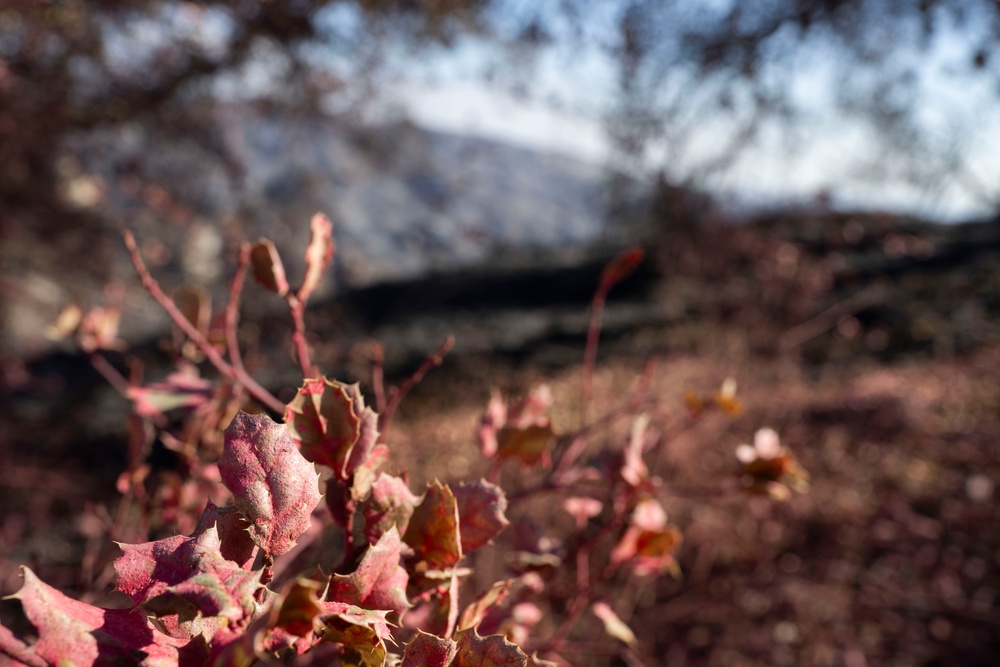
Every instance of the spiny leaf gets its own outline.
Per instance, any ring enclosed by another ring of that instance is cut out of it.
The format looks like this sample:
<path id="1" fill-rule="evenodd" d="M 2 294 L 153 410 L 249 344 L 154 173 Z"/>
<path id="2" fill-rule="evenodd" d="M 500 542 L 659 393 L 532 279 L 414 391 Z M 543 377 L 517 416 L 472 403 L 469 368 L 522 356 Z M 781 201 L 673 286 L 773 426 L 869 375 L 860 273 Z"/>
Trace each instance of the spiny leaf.
<path id="1" fill-rule="evenodd" d="M 252 273 L 256 281 L 266 289 L 280 296 L 284 296 L 288 291 L 289 287 L 282 261 L 272 241 L 262 238 L 251 247 L 250 257 Z"/>
<path id="2" fill-rule="evenodd" d="M 341 664 L 348 666 L 367 667 L 383 667 L 387 653 L 385 639 L 391 640 L 391 632 L 385 618 L 387 611 L 364 610 L 357 607 L 335 602 L 323 603 L 330 611 L 322 616 L 325 625 L 323 636 L 324 640 L 338 643 L 351 650 L 341 656 Z"/>
<path id="3" fill-rule="evenodd" d="M 397 529 L 393 526 L 383 534 L 380 540 L 366 551 L 355 571 L 347 575 L 334 574 L 331 579 L 327 599 L 382 610 L 390 610 L 400 614 L 410 606 L 406 596 L 406 588 L 409 577 L 405 569 L 400 564 L 400 556 L 402 544 Z"/>
<path id="4" fill-rule="evenodd" d="M 460 540 L 458 507 L 455 496 L 449 487 L 436 480 L 428 485 L 427 490 L 421 502 L 415 509 L 403 539 L 416 553 L 417 561 L 424 561 L 429 568 L 442 569 L 454 566 L 461 558 L 463 553 Z"/>
<path id="5" fill-rule="evenodd" d="M 458 506 L 462 552 L 467 553 L 488 543 L 508 526 L 509 522 L 504 514 L 507 507 L 507 500 L 501 488 L 483 479 L 470 483 L 461 483 L 453 491 Z"/>
<path id="6" fill-rule="evenodd" d="M 246 572 L 237 563 L 222 558 L 217 530 L 215 524 L 192 537 L 177 537 L 136 545 L 120 544 L 123 554 L 114 563 L 118 588 L 158 617 L 177 614 L 180 625 L 194 620 L 200 615 L 204 617 L 222 617 L 235 624 L 251 616 L 255 608 L 254 594 L 260 585 L 260 572 Z M 191 628 L 179 626 L 174 636 L 191 636 Z"/>
<path id="7" fill-rule="evenodd" d="M 448 667 L 454 658 L 457 651 L 457 646 L 453 640 L 428 634 L 421 631 L 410 643 L 405 646 L 402 661 L 399 667 Z"/>
<path id="8" fill-rule="evenodd" d="M 225 432 L 225 447 L 218 465 L 224 483 L 234 495 L 237 506 L 250 525 L 249 530 L 254 542 L 269 555 L 279 555 L 291 549 L 297 538 L 310 526 L 310 514 L 319 501 L 318 476 L 312 464 L 300 454 L 284 425 L 276 423 L 266 415 L 250 415 L 240 411 Z"/>
<path id="9" fill-rule="evenodd" d="M 174 667 L 180 663 L 179 651 L 187 643 L 170 637 L 153 629 L 142 609 L 120 610 L 107 610 L 71 599 L 38 579 L 30 569 L 22 568 L 24 583 L 21 589 L 11 597 L 20 600 L 25 614 L 39 634 L 32 647 L 35 654 L 49 664 L 62 666 L 106 664 L 141 664 L 153 667 Z"/>
<path id="10" fill-rule="evenodd" d="M 365 404 L 358 385 L 349 385 L 323 377 L 306 380 L 286 409 L 285 420 L 293 440 L 299 444 L 302 453 L 308 460 L 333 468 L 336 482 L 348 483 L 358 468 L 368 464 L 370 468 L 375 468 L 379 458 L 371 461 L 378 437 L 378 415 Z M 362 483 L 360 487 L 350 495 L 355 501 L 362 498 L 371 490 Z M 373 476 L 374 470 L 366 470 L 363 474 Z"/>
<path id="11" fill-rule="evenodd" d="M 457 633 L 454 638 L 457 645 L 456 655 L 450 667 L 526 667 L 528 658 L 521 649 L 501 635 L 493 635 L 485 637 L 480 637 L 474 627 Z"/>
<path id="12" fill-rule="evenodd" d="M 383 473 L 377 478 L 372 487 L 370 495 L 361 506 L 366 520 L 365 535 L 370 544 L 377 542 L 384 533 L 395 526 L 401 534 L 405 534 L 416 506 L 420 501 L 419 497 L 412 493 L 403 479 Z"/>
<path id="13" fill-rule="evenodd" d="M 306 578 L 298 577 L 284 596 L 280 604 L 278 616 L 275 625 L 298 637 L 302 637 L 313 632 L 316 628 L 318 616 L 324 611 L 318 597 L 324 586 L 320 583 Z"/>
<path id="14" fill-rule="evenodd" d="M 250 571 L 252 564 L 256 547 L 249 533 L 250 526 L 235 507 L 225 507 L 221 508 L 209 501 L 199 520 L 195 534 L 201 534 L 214 524 L 219 535 L 220 545 L 220 552 L 224 559 L 236 562 L 242 569 Z"/>

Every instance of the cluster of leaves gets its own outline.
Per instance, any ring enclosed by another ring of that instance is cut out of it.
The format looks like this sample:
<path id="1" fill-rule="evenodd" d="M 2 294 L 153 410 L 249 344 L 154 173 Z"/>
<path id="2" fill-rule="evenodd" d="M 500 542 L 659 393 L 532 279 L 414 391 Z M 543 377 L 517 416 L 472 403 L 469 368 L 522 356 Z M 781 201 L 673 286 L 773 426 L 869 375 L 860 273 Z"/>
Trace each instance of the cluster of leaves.
<path id="1" fill-rule="evenodd" d="M 125 236 L 141 279 L 198 351 L 222 376 L 214 383 L 199 377 L 190 360 L 164 381 L 142 385 L 107 372 L 134 404 L 134 417 L 159 425 L 162 442 L 184 456 L 188 477 L 174 491 L 172 525 L 189 529 L 162 539 L 119 544 L 122 552 L 113 565 L 116 588 L 132 601 L 126 609 L 105 609 L 67 597 L 24 568 L 24 586 L 15 594 L 33 634 L 0 627 L 0 654 L 17 666 L 115 664 L 218 666 L 344 664 L 362 667 L 568 664 L 560 651 L 578 619 L 589 609 L 624 653 L 634 650 L 637 637 L 613 609 L 614 580 L 621 573 L 643 577 L 680 573 L 675 555 L 682 539 L 660 500 L 663 483 L 651 473 L 644 457 L 663 440 L 642 408 L 649 382 L 642 382 L 631 400 L 571 432 L 559 433 L 551 421 L 552 395 L 543 385 L 516 402 L 494 394 L 482 420 L 478 438 L 489 470 L 484 478 L 452 485 L 435 480 L 415 492 L 406 477 L 385 472 L 391 454 L 384 437 L 393 408 L 411 383 L 405 383 L 388 398 L 376 381 L 376 410 L 367 405 L 359 386 L 322 377 L 310 362 L 301 313 L 333 256 L 332 226 L 324 216 L 315 216 L 302 285 L 292 290 L 273 244 L 265 240 L 243 247 L 221 330 L 214 336 L 167 297 L 146 269 L 131 237 Z M 244 276 L 250 272 L 267 289 L 288 302 L 296 355 L 305 379 L 293 399 L 285 405 L 248 376 L 236 344 L 236 314 Z M 558 541 L 527 519 L 514 524 L 508 574 L 477 595 L 466 589 L 472 554 L 488 545 L 511 525 L 508 505 L 551 492 L 562 496 L 561 506 L 578 530 Z M 804 484 L 805 476 L 771 430 L 759 432 L 752 458 L 742 447 L 738 453 L 746 488 L 782 498 L 774 489 Z M 75 317 L 76 337 L 98 364 L 101 341 L 115 343 L 114 327 L 96 325 L 105 318 Z M 590 451 L 587 440 L 595 428 L 623 417 L 631 418 L 631 430 L 622 447 Z M 118 484 L 125 497 L 141 498 L 146 492 L 142 442 Z M 642 258 L 633 250 L 608 267 L 595 296 L 595 307 Z M 313 545 L 331 530 L 343 539 L 340 563 L 317 557 Z M 511 466 L 534 480 L 509 498 L 498 483 Z M 731 383 L 713 400 L 699 403 L 702 409 L 738 407 Z M 180 431 L 172 430 L 165 413 L 184 409 L 188 417 Z M 203 456 L 225 424 L 218 460 Z M 441 358 L 446 345 L 413 375 L 417 379 Z M 558 624 L 541 623 L 558 598 Z M 586 358 L 595 359 L 596 332 L 592 330 Z M 571 573 L 570 587 L 560 583 L 559 574 Z"/>

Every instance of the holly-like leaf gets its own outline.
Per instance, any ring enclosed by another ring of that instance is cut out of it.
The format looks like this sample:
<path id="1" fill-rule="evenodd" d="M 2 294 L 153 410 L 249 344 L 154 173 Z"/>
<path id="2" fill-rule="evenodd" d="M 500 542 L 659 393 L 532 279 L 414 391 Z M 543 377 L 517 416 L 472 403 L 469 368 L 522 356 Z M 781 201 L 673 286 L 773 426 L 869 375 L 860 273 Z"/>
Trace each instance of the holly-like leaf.
<path id="1" fill-rule="evenodd" d="M 405 646 L 402 661 L 399 667 L 449 667 L 457 652 L 457 646 L 453 640 L 428 634 L 421 631 L 410 643 Z"/>
<path id="2" fill-rule="evenodd" d="M 528 658 L 521 649 L 501 635 L 493 635 L 485 637 L 480 637 L 474 627 L 457 633 L 454 637 L 457 647 L 456 655 L 450 667 L 526 667 Z"/>
<path id="3" fill-rule="evenodd" d="M 416 562 L 423 561 L 426 568 L 437 569 L 445 569 L 454 566 L 461 558 L 463 554 L 460 540 L 458 507 L 455 496 L 449 487 L 436 480 L 428 485 L 427 490 L 420 504 L 415 508 L 403 540 L 408 545 L 416 551 Z"/>
<path id="4" fill-rule="evenodd" d="M 172 635 L 186 637 L 196 633 L 203 626 L 193 629 L 182 625 L 199 617 L 222 617 L 234 625 L 250 617 L 255 609 L 254 595 L 260 586 L 260 572 L 247 572 L 236 563 L 222 558 L 218 533 L 215 524 L 193 537 L 177 537 L 136 545 L 120 544 L 123 554 L 114 563 L 118 588 L 156 616 L 177 615 L 178 625 Z"/>
<path id="5" fill-rule="evenodd" d="M 20 600 L 25 614 L 38 633 L 38 637 L 31 647 L 37 657 L 52 665 L 86 665 L 141 664 L 153 667 L 177 667 L 186 642 L 174 639 L 154 629 L 141 609 L 119 610 L 107 610 L 71 599 L 38 579 L 30 569 L 22 568 L 24 583 L 21 589 L 11 597 Z M 191 662 L 187 664 L 204 664 L 200 662 Z"/>
<path id="6" fill-rule="evenodd" d="M 304 279 L 297 296 L 304 303 L 319 284 L 323 275 L 331 263 L 335 247 L 332 235 L 332 223 L 323 213 L 316 213 L 311 220 L 311 238 L 305 254 L 306 272 Z"/>
<path id="7" fill-rule="evenodd" d="M 476 627 L 483 621 L 490 609 L 501 603 L 508 595 L 512 587 L 518 581 L 515 579 L 507 579 L 495 583 L 486 591 L 482 594 L 463 611 L 457 626 L 461 630 Z"/>
<path id="8" fill-rule="evenodd" d="M 366 551 L 355 571 L 347 575 L 334 574 L 331 579 L 327 599 L 380 610 L 390 610 L 400 614 L 410 606 L 406 596 L 406 588 L 409 578 L 406 570 L 400 564 L 400 556 L 402 544 L 397 529 L 393 525 L 379 540 Z"/>
<path id="9" fill-rule="evenodd" d="M 249 571 L 252 566 L 256 547 L 249 533 L 249 524 L 235 507 L 225 507 L 221 508 L 209 501 L 199 520 L 195 535 L 200 534 L 215 525 L 220 541 L 220 552 L 223 558 L 235 562 L 243 569 Z"/>
<path id="10" fill-rule="evenodd" d="M 462 553 L 468 553 L 488 543 L 508 526 L 509 522 L 504 514 L 507 507 L 507 500 L 501 488 L 483 479 L 470 483 L 460 483 L 453 491 L 458 507 Z"/>
<path id="11" fill-rule="evenodd" d="M 389 528 L 396 527 L 400 534 L 405 534 L 416 506 L 421 499 L 411 492 L 405 481 L 401 478 L 382 473 L 373 484 L 370 495 L 361 506 L 366 521 L 365 534 L 369 543 L 376 543 Z"/>
<path id="12" fill-rule="evenodd" d="M 276 423 L 266 415 L 255 415 L 239 412 L 225 431 L 225 444 L 223 454 L 218 465 L 224 484 L 233 493 L 237 507 L 249 523 L 249 532 L 254 542 L 269 556 L 279 555 L 291 549 L 299 535 L 309 528 L 311 511 L 319 503 L 318 476 L 312 464 L 302 456 L 289 435 L 285 425 Z"/>
<path id="13" fill-rule="evenodd" d="M 306 380 L 286 409 L 285 420 L 293 440 L 299 444 L 302 454 L 309 460 L 332 468 L 338 481 L 345 482 L 350 479 L 355 469 L 365 463 L 371 455 L 378 438 L 378 415 L 366 406 L 357 384 L 350 385 L 322 378 Z"/>
<path id="14" fill-rule="evenodd" d="M 385 642 L 388 638 L 391 642 L 391 633 L 386 618 L 387 611 L 364 610 L 354 606 L 333 602 L 324 603 L 331 610 L 322 617 L 324 626 L 323 640 L 339 643 L 348 649 L 341 657 L 341 664 L 350 667 L 383 667 L 387 652 Z"/>
<path id="15" fill-rule="evenodd" d="M 288 292 L 289 286 L 282 261 L 273 242 L 267 239 L 262 238 L 251 247 L 250 258 L 252 274 L 256 281 L 266 289 L 280 296 L 284 296 Z"/>

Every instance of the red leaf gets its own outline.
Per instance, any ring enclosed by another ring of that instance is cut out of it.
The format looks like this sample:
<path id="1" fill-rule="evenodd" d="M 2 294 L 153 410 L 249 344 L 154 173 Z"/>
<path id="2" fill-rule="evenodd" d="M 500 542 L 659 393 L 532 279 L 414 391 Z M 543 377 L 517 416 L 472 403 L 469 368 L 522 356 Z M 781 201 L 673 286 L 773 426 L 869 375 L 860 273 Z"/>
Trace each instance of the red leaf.
<path id="1" fill-rule="evenodd" d="M 508 526 L 509 522 L 504 513 L 507 507 L 507 500 L 501 488 L 483 479 L 470 483 L 461 483 L 453 491 L 458 507 L 462 553 L 467 553 L 488 543 Z"/>
<path id="2" fill-rule="evenodd" d="M 494 635 L 486 637 L 480 637 L 474 628 L 455 633 L 455 640 L 457 644 L 457 653 L 450 667 L 526 667 L 528 658 L 521 649 L 501 635 Z"/>
<path id="3" fill-rule="evenodd" d="M 401 534 L 405 534 L 414 510 L 420 499 L 412 493 L 403 479 L 387 474 L 381 474 L 372 486 L 371 494 L 361 507 L 366 520 L 365 534 L 369 543 L 376 543 L 384 533 L 394 526 Z"/>
<path id="4" fill-rule="evenodd" d="M 276 423 L 266 415 L 255 415 L 239 412 L 225 431 L 225 447 L 218 465 L 224 484 L 233 493 L 237 506 L 250 525 L 249 532 L 255 543 L 269 555 L 279 555 L 291 549 L 297 538 L 310 526 L 310 514 L 321 498 L 318 489 L 318 476 L 312 464 L 302 456 L 289 435 L 285 425 Z"/>
<path id="5" fill-rule="evenodd" d="M 280 296 L 284 296 L 288 291 L 289 287 L 282 261 L 274 245 L 270 240 L 262 238 L 252 246 L 250 252 L 251 270 L 256 281 L 270 291 Z"/>
<path id="6" fill-rule="evenodd" d="M 153 629 L 142 609 L 120 610 L 107 610 L 71 599 L 38 579 L 31 570 L 23 567 L 24 585 L 13 597 L 20 600 L 25 614 L 39 634 L 32 647 L 38 657 L 52 665 L 141 664 L 153 667 L 176 667 L 180 659 L 179 649 L 185 647 L 185 642 L 174 639 Z"/>
<path id="7" fill-rule="evenodd" d="M 324 588 L 321 583 L 305 578 L 299 577 L 293 583 L 291 587 L 283 597 L 280 603 L 278 615 L 275 625 L 298 637 L 303 637 L 317 630 L 317 622 L 319 615 L 325 611 L 318 598 L 318 593 Z"/>
<path id="8" fill-rule="evenodd" d="M 458 506 L 454 495 L 449 487 L 435 480 L 428 488 L 421 502 L 415 509 L 403 539 L 416 553 L 416 560 L 425 562 L 427 567 L 434 569 L 444 569 L 454 566 L 462 557 L 462 549 L 460 540 Z"/>
<path id="9" fill-rule="evenodd" d="M 249 571 L 253 563 L 254 554 L 256 547 L 249 533 L 249 524 L 235 507 L 218 507 L 210 500 L 199 520 L 195 534 L 201 534 L 214 524 L 220 538 L 220 552 L 224 559 L 236 562 L 242 569 Z"/>
<path id="10" fill-rule="evenodd" d="M 235 625 L 249 618 L 255 610 L 254 594 L 260 586 L 260 572 L 246 572 L 237 563 L 222 558 L 218 530 L 214 524 L 192 537 L 175 537 L 137 545 L 120 544 L 123 554 L 114 563 L 118 588 L 155 615 L 160 616 L 178 615 L 175 636 L 190 636 L 201 631 L 182 624 L 195 620 L 199 614 L 203 617 L 222 617 Z"/>
<path id="11" fill-rule="evenodd" d="M 674 554 L 682 540 L 681 533 L 675 526 L 668 524 L 666 514 L 659 502 L 651 498 L 638 502 L 632 514 L 630 524 L 622 534 L 610 555 L 610 562 L 615 565 L 626 564 L 638 575 L 659 574 L 666 571 L 678 574 L 679 570 Z"/>
<path id="12" fill-rule="evenodd" d="M 405 646 L 402 661 L 399 667 L 448 667 L 456 655 L 457 647 L 453 640 L 420 632 L 411 642 Z"/>
<path id="13" fill-rule="evenodd" d="M 397 530 L 394 526 L 382 535 L 381 539 L 367 550 L 355 571 L 348 575 L 334 574 L 331 579 L 327 599 L 381 610 L 390 610 L 400 614 L 410 606 L 405 593 L 409 577 L 406 571 L 400 564 L 400 556 L 402 544 Z"/>
<path id="14" fill-rule="evenodd" d="M 337 480 L 346 481 L 358 466 L 362 465 L 370 457 L 378 437 L 377 425 L 378 415 L 366 406 L 357 384 L 349 385 L 324 378 L 306 380 L 286 409 L 285 420 L 292 438 L 300 446 L 303 456 L 309 460 L 333 468 Z"/>
<path id="15" fill-rule="evenodd" d="M 47 663 L 39 657 L 29 645 L 14 635 L 7 627 L 0 625 L 0 656 L 6 656 L 12 663 L 16 667 L 23 665 L 30 667 L 46 667 Z"/>
<path id="16" fill-rule="evenodd" d="M 331 602 L 324 603 L 330 611 L 322 617 L 325 627 L 323 634 L 323 640 L 339 643 L 357 653 L 355 662 L 343 661 L 347 664 L 356 664 L 366 667 L 383 667 L 387 653 L 385 639 L 391 640 L 391 632 L 385 617 L 388 611 L 364 610 L 354 606 Z"/>
<path id="17" fill-rule="evenodd" d="M 311 220 L 311 238 L 305 254 L 306 272 L 303 282 L 298 292 L 298 299 L 304 303 L 319 284 L 323 275 L 331 263 L 335 247 L 332 235 L 332 224 L 328 218 L 321 213 L 316 213 Z"/>

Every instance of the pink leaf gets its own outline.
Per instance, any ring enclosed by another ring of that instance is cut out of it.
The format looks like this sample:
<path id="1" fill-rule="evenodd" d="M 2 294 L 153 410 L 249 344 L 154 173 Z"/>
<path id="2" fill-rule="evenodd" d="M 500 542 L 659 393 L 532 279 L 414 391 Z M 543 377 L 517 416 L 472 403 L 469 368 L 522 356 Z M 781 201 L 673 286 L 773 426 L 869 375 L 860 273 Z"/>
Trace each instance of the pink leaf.
<path id="1" fill-rule="evenodd" d="M 284 296 L 289 288 L 284 267 L 276 248 L 270 240 L 262 238 L 251 247 L 250 256 L 252 274 L 257 282 L 266 289 L 280 296 Z"/>
<path id="2" fill-rule="evenodd" d="M 305 254 L 306 272 L 303 282 L 298 292 L 298 299 L 304 303 L 319 284 L 323 275 L 331 263 L 335 247 L 332 235 L 332 223 L 324 214 L 316 213 L 311 220 L 311 238 Z"/>
<path id="3" fill-rule="evenodd" d="M 39 634 L 32 648 L 36 656 L 52 665 L 131 664 L 141 664 L 153 667 L 174 667 L 179 664 L 185 643 L 157 631 L 152 627 L 141 609 L 121 610 L 107 610 L 74 600 L 42 582 L 28 568 L 23 568 L 24 585 L 13 597 L 20 600 L 25 614 Z M 187 664 L 204 664 L 204 660 L 190 660 Z"/>
<path id="4" fill-rule="evenodd" d="M 276 423 L 266 415 L 251 415 L 240 411 L 226 430 L 224 451 L 218 465 L 224 484 L 233 493 L 237 506 L 250 525 L 249 532 L 255 543 L 269 555 L 279 555 L 294 547 L 297 537 L 309 528 L 311 511 L 319 503 L 318 476 L 312 464 L 302 456 L 289 435 L 285 425 Z"/>
<path id="5" fill-rule="evenodd" d="M 12 663 L 16 667 L 23 665 L 30 667 L 46 667 L 47 663 L 37 655 L 29 645 L 14 635 L 7 627 L 0 625 L 0 656 L 6 656 Z M 4 664 L 1 660 L 0 664 Z"/>
<path id="6" fill-rule="evenodd" d="M 222 558 L 218 530 L 214 524 L 192 537 L 176 537 L 138 545 L 120 544 L 123 554 L 114 563 L 118 588 L 158 617 L 177 614 L 179 626 L 173 636 L 190 636 L 191 628 L 182 625 L 199 617 L 223 617 L 233 624 L 241 623 L 252 615 L 255 609 L 254 595 L 260 586 L 260 572 L 247 572 L 236 563 Z"/>
<path id="7" fill-rule="evenodd" d="M 241 515 L 235 507 L 225 507 L 221 508 L 209 501 L 199 520 L 195 534 L 201 534 L 213 525 L 216 527 L 220 541 L 220 552 L 224 559 L 236 562 L 242 569 L 249 571 L 253 563 L 254 553 L 256 547 L 249 533 L 249 524 Z"/>
<path id="8" fill-rule="evenodd" d="M 370 544 L 377 542 L 384 532 L 395 526 L 401 534 L 405 534 L 411 517 L 420 499 L 412 493 L 403 479 L 387 474 L 381 474 L 374 483 L 369 498 L 361 505 L 366 521 L 365 535 Z"/>
<path id="9" fill-rule="evenodd" d="M 576 519 L 577 528 L 583 529 L 587 524 L 589 519 L 599 514 L 603 508 L 603 503 L 597 499 L 586 497 L 568 497 L 563 502 L 563 509 Z"/>
<path id="10" fill-rule="evenodd" d="M 647 415 L 640 415 L 634 420 L 629 440 L 623 453 L 623 461 L 620 473 L 625 482 L 631 486 L 638 487 L 648 481 L 649 474 L 648 469 L 643 459 L 643 452 L 647 436 L 647 431 L 649 419 Z"/>
<path id="11" fill-rule="evenodd" d="M 405 646 L 402 661 L 399 667 L 448 667 L 456 655 L 457 647 L 453 640 L 420 632 L 410 643 Z"/>
<path id="12" fill-rule="evenodd" d="M 402 544 L 397 530 L 394 526 L 382 535 L 381 539 L 367 550 L 355 571 L 347 575 L 334 574 L 331 579 L 327 599 L 381 610 L 390 610 L 400 614 L 410 606 L 405 593 L 409 577 L 406 571 L 400 564 L 400 555 Z"/>
<path id="13" fill-rule="evenodd" d="M 196 409 L 210 400 L 213 390 L 212 384 L 207 380 L 181 372 L 171 373 L 164 381 L 141 386 L 130 386 L 127 392 L 128 398 L 133 400 L 135 412 L 143 416 L 155 416 L 174 409 Z"/>
<path id="14" fill-rule="evenodd" d="M 414 549 L 417 561 L 424 561 L 429 568 L 443 569 L 454 566 L 461 558 L 463 553 L 460 540 L 458 507 L 455 496 L 449 487 L 435 480 L 428 488 L 420 504 L 415 508 L 403 540 L 408 545 Z"/>
<path id="15" fill-rule="evenodd" d="M 499 487 L 483 479 L 470 483 L 461 483 L 453 491 L 458 506 L 462 552 L 467 553 L 488 543 L 510 524 L 505 515 L 507 503 L 504 493 Z"/>
<path id="16" fill-rule="evenodd" d="M 637 642 L 637 638 L 631 629 L 614 612 L 609 605 L 603 602 L 597 602 L 592 605 L 592 611 L 603 623 L 606 633 L 613 638 L 617 639 L 629 646 L 634 646 Z"/>
<path id="17" fill-rule="evenodd" d="M 521 649 L 501 635 L 494 635 L 486 637 L 480 637 L 474 627 L 454 634 L 457 647 L 456 655 L 450 667 L 526 667 L 528 658 Z"/>

